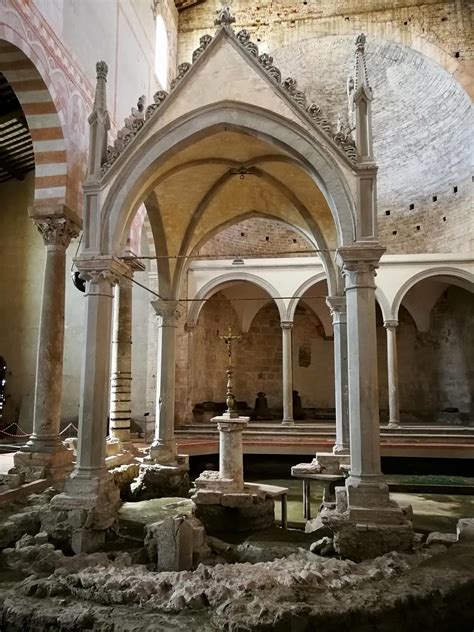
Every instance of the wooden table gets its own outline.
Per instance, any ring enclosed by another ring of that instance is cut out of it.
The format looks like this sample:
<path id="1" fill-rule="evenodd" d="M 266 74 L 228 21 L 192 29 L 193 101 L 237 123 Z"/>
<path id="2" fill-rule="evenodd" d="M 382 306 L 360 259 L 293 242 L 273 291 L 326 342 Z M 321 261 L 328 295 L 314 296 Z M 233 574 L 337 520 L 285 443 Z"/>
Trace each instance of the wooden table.
<path id="1" fill-rule="evenodd" d="M 292 475 L 292 477 L 303 481 L 303 510 L 305 520 L 311 520 L 310 491 L 310 485 L 312 480 L 322 482 L 324 487 L 323 496 L 323 502 L 335 502 L 335 487 L 338 486 L 344 485 L 345 480 L 345 476 L 340 474 L 302 474 Z"/>

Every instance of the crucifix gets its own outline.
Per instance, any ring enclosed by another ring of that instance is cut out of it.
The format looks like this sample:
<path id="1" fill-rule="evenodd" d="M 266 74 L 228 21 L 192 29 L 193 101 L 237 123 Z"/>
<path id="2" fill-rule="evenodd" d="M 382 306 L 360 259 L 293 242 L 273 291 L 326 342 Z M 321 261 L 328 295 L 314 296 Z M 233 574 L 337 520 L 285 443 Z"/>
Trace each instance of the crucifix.
<path id="1" fill-rule="evenodd" d="M 226 401 L 227 409 L 223 415 L 233 418 L 238 417 L 239 415 L 236 405 L 236 401 L 232 391 L 232 377 L 233 373 L 232 368 L 232 345 L 234 341 L 239 341 L 243 336 L 233 334 L 231 325 L 229 323 L 227 334 L 218 337 L 223 340 L 227 348 L 228 358 L 228 367 L 226 371 L 227 377 L 227 388 Z"/>

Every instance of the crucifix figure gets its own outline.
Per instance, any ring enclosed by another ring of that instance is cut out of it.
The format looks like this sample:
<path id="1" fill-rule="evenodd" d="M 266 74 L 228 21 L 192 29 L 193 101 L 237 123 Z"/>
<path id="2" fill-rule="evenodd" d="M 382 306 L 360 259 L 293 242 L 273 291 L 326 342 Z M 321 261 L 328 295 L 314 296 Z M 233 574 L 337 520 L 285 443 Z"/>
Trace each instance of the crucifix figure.
<path id="1" fill-rule="evenodd" d="M 242 335 L 233 335 L 231 325 L 229 325 L 227 334 L 219 337 L 224 341 L 227 348 L 228 358 L 228 367 L 226 371 L 227 377 L 227 388 L 226 401 L 227 409 L 224 415 L 234 418 L 239 416 L 238 409 L 237 411 L 235 398 L 232 392 L 232 377 L 233 373 L 232 368 L 232 343 L 241 339 Z"/>

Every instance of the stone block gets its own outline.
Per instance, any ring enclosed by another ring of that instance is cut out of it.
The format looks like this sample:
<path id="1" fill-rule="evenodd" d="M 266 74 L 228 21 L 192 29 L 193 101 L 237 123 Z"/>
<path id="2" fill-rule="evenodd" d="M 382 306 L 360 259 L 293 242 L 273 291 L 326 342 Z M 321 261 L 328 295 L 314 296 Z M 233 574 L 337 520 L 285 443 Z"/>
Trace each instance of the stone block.
<path id="1" fill-rule="evenodd" d="M 457 541 L 474 541 L 474 519 L 469 519 L 466 518 L 458 520 L 456 532 L 457 532 Z"/>
<path id="2" fill-rule="evenodd" d="M 177 517 L 175 518 L 167 518 L 161 523 L 161 527 L 158 533 L 158 543 L 157 568 L 158 572 L 167 571 L 179 571 L 192 569 L 193 563 L 193 528 L 189 521 L 184 517 Z"/>
<path id="3" fill-rule="evenodd" d="M 347 511 L 347 491 L 345 487 L 341 486 L 341 487 L 335 487 L 336 508 L 339 513 L 343 513 L 343 512 Z"/>
<path id="4" fill-rule="evenodd" d="M 378 509 L 374 508 L 349 507 L 349 518 L 354 522 L 367 524 L 369 523 L 395 525 L 402 524 L 406 522 L 403 512 L 398 508 L 387 507 Z"/>
<path id="5" fill-rule="evenodd" d="M 188 497 L 190 487 L 188 470 L 185 465 L 164 465 L 143 463 L 140 467 L 137 480 L 130 485 L 130 493 L 133 500 L 145 500 L 153 498 L 170 497 Z"/>
<path id="6" fill-rule="evenodd" d="M 457 534 L 434 532 L 430 532 L 426 540 L 426 546 L 442 544 L 448 546 L 454 544 L 457 540 Z"/>
<path id="7" fill-rule="evenodd" d="M 197 490 L 196 492 L 191 498 L 195 503 L 206 504 L 221 504 L 222 493 L 218 491 L 204 490 Z"/>
<path id="8" fill-rule="evenodd" d="M 254 501 L 252 494 L 240 493 L 223 493 L 221 496 L 221 502 L 222 506 L 231 507 L 248 507 L 252 505 Z"/>
<path id="9" fill-rule="evenodd" d="M 375 482 L 360 482 L 349 477 L 346 483 L 347 496 L 349 508 L 354 507 L 372 508 L 377 509 L 390 506 L 390 500 L 388 491 L 388 487 L 382 479 Z"/>
<path id="10" fill-rule="evenodd" d="M 105 531 L 100 529 L 100 531 L 80 528 L 72 532 L 71 539 L 71 548 L 75 554 L 86 553 L 92 553 L 98 551 L 103 545 L 105 541 Z"/>
<path id="11" fill-rule="evenodd" d="M 348 522 L 339 524 L 340 529 L 335 533 L 333 542 L 336 553 L 343 557 L 358 562 L 380 556 L 391 551 L 406 551 L 411 549 L 413 545 L 414 533 L 411 524 L 397 525 L 365 524 L 358 525 Z"/>

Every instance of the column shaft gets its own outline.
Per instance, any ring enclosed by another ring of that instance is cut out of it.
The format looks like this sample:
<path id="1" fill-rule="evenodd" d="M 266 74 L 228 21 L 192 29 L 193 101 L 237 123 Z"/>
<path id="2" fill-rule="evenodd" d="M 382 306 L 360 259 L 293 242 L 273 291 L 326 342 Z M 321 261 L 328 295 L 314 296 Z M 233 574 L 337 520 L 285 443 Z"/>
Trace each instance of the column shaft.
<path id="1" fill-rule="evenodd" d="M 111 437 L 123 441 L 130 441 L 132 364 L 132 282 L 128 279 L 122 278 L 115 290 L 114 320 L 112 344 L 112 360 L 110 406 L 110 426 L 109 433 Z"/>
<path id="2" fill-rule="evenodd" d="M 389 417 L 389 426 L 396 427 L 400 426 L 399 405 L 398 372 L 397 343 L 396 340 L 396 329 L 398 325 L 398 321 L 384 321 L 384 326 L 387 332 L 387 356 L 388 378 Z"/>
<path id="3" fill-rule="evenodd" d="M 94 479 L 105 475 L 106 470 L 105 466 L 107 419 L 109 395 L 111 336 L 114 278 L 108 270 L 81 273 L 87 282 L 86 290 L 85 345 L 82 369 L 79 421 L 78 452 L 76 466 L 70 478 L 81 479 Z"/>
<path id="4" fill-rule="evenodd" d="M 178 301 L 167 301 L 159 300 L 152 303 L 158 317 L 158 348 L 157 371 L 155 437 L 150 449 L 150 459 L 158 463 L 163 464 L 176 462 L 176 445 L 174 433 L 175 383 L 176 361 L 176 335 L 177 323 L 180 313 Z"/>
<path id="5" fill-rule="evenodd" d="M 334 453 L 345 454 L 349 454 L 350 444 L 349 409 L 348 362 L 347 343 L 347 325 L 346 302 L 345 297 L 328 297 L 326 301 L 331 310 L 334 335 L 334 357 L 335 391 L 336 431 L 336 440 L 333 450 Z"/>
<path id="6" fill-rule="evenodd" d="M 281 321 L 282 333 L 282 369 L 283 391 L 283 419 L 282 423 L 286 425 L 294 425 L 293 410 L 293 372 L 292 349 L 292 332 L 293 322 L 289 321 Z"/>
<path id="7" fill-rule="evenodd" d="M 46 248 L 46 253 L 38 344 L 33 422 L 33 432 L 29 441 L 23 449 L 32 452 L 56 452 L 64 449 L 59 433 L 60 429 L 64 343 L 65 286 L 65 265 L 66 249 L 72 237 L 79 233 L 80 220 L 71 219 L 65 212 L 54 215 L 45 216 L 35 211 L 31 216 L 43 237 Z"/>

